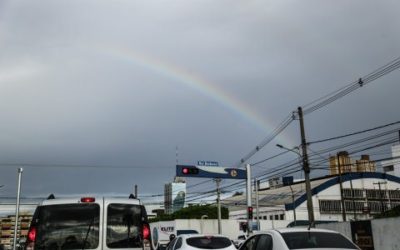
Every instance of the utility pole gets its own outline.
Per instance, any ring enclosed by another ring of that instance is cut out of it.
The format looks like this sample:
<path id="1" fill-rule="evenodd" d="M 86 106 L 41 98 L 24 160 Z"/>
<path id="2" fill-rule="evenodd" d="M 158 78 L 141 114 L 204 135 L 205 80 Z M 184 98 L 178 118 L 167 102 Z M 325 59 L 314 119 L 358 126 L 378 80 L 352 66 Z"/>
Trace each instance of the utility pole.
<path id="1" fill-rule="evenodd" d="M 136 184 L 134 187 L 134 191 L 135 199 L 138 199 L 138 187 Z"/>
<path id="2" fill-rule="evenodd" d="M 382 184 L 388 184 L 386 183 L 388 182 L 385 181 L 381 182 L 373 183 L 374 185 L 378 185 L 379 189 L 380 198 L 381 206 L 381 213 L 384 213 L 385 211 L 384 205 L 382 192 L 381 187 Z"/>
<path id="3" fill-rule="evenodd" d="M 301 107 L 298 107 L 298 111 L 300 126 L 301 137 L 302 155 L 303 167 L 305 178 L 306 191 L 307 199 L 307 203 L 308 217 L 310 226 L 314 226 L 314 214 L 313 207 L 311 190 L 310 177 L 310 169 L 308 160 L 307 149 L 304 126 L 303 116 L 303 112 Z"/>
<path id="4" fill-rule="evenodd" d="M 20 202 L 21 184 L 21 180 L 22 176 L 23 168 L 18 168 L 18 172 L 17 191 L 17 198 L 16 203 L 15 220 L 14 231 L 13 246 L 13 250 L 16 250 L 17 238 L 18 227 L 19 213 Z"/>
<path id="5" fill-rule="evenodd" d="M 215 180 L 217 189 L 217 206 L 218 222 L 218 234 L 222 234 L 221 225 L 221 210 L 220 195 L 221 191 L 220 190 L 220 184 L 221 180 L 220 178 L 216 178 Z"/>
<path id="6" fill-rule="evenodd" d="M 247 175 L 246 184 L 246 188 L 247 206 L 247 225 L 248 229 L 247 231 L 250 236 L 252 232 L 252 198 L 251 179 L 251 168 L 250 164 L 246 164 L 246 171 Z M 251 210 L 251 215 L 250 213 Z"/>
<path id="7" fill-rule="evenodd" d="M 355 221 L 357 220 L 356 208 L 355 195 L 354 191 L 355 192 L 353 188 L 352 178 L 352 174 L 350 172 L 350 184 L 352 195 L 353 211 L 354 222 Z"/>
<path id="8" fill-rule="evenodd" d="M 346 221 L 346 212 L 344 199 L 343 194 L 342 177 L 341 167 L 340 160 L 340 155 L 341 154 L 337 153 L 337 162 L 339 177 L 340 195 L 342 210 L 342 217 L 343 221 Z"/>
<path id="9" fill-rule="evenodd" d="M 259 212 L 259 192 L 260 180 L 254 179 L 254 183 L 256 196 L 256 213 L 257 221 L 256 219 L 257 223 L 257 230 L 260 230 Z"/>
<path id="10" fill-rule="evenodd" d="M 293 212 L 294 222 L 294 226 L 296 226 L 297 222 L 296 217 L 295 202 L 294 196 L 294 192 L 291 185 L 289 185 L 291 191 L 292 199 Z"/>

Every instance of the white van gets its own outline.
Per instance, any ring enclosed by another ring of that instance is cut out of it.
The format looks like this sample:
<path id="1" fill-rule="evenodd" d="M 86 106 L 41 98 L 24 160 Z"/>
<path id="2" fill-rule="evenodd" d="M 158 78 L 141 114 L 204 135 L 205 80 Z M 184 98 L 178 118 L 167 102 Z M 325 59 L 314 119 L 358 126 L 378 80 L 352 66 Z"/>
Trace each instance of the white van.
<path id="1" fill-rule="evenodd" d="M 34 214 L 30 227 L 25 248 L 27 250 L 73 250 L 71 249 L 122 250 L 131 249 L 150 250 L 151 246 L 150 241 L 150 230 L 147 218 L 147 214 L 144 206 L 136 199 L 132 195 L 128 198 L 83 197 L 77 198 L 67 198 L 57 199 L 51 194 L 48 199 L 42 202 L 37 208 Z"/>

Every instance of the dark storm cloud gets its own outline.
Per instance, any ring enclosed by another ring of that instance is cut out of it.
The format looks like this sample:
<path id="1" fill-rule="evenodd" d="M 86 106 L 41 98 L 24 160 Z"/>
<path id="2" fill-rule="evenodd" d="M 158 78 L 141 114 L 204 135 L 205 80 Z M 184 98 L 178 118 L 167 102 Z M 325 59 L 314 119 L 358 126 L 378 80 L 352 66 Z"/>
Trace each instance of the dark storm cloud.
<path id="1" fill-rule="evenodd" d="M 43 1 L 39 2 L 19 1 L 5 1 L 0 7 L 0 47 L 2 54 L 0 61 L 0 116 L 3 121 L 0 125 L 0 163 L 30 163 L 37 167 L 24 167 L 24 190 L 26 195 L 46 194 L 52 192 L 67 194 L 75 193 L 130 192 L 133 185 L 138 183 L 144 192 L 162 193 L 163 182 L 170 181 L 174 175 L 175 147 L 179 145 L 179 159 L 181 163 L 193 163 L 199 160 L 218 160 L 225 166 L 235 163 L 268 134 L 270 130 L 295 108 L 336 89 L 376 69 L 400 54 L 399 18 L 396 11 L 400 7 L 398 1 L 224 1 Z M 399 120 L 397 109 L 398 103 L 396 96 L 400 89 L 395 83 L 400 73 L 394 73 L 306 118 L 307 131 L 309 138 L 319 138 Z M 248 107 L 264 119 L 264 128 L 260 128 L 244 115 L 228 109 L 216 100 L 190 87 L 188 83 L 169 75 L 142 58 L 135 58 L 127 52 L 135 52 L 163 65 L 168 65 L 167 70 L 178 68 L 216 86 Z M 5 186 L 1 191 L 12 195 L 15 191 L 16 168 L 4 166 L 0 180 Z M 289 144 L 300 140 L 296 124 L 289 127 L 284 133 L 288 139 L 279 139 Z M 255 157 L 254 162 L 276 151 L 272 145 Z M 103 168 L 64 168 L 56 165 L 98 166 Z"/>

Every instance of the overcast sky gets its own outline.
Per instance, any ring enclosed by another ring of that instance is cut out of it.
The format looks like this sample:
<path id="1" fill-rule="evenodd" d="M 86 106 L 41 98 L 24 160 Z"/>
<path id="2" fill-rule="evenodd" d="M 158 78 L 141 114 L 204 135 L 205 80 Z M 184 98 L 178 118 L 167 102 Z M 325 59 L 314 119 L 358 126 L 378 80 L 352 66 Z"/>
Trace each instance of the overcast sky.
<path id="1" fill-rule="evenodd" d="M 233 1 L 219 0 L 148 0 L 38 1 L 0 0 L 0 174 L 0 197 L 16 196 L 17 166 L 24 166 L 22 196 L 42 196 L 51 193 L 64 195 L 77 194 L 129 194 L 137 183 L 140 194 L 162 194 L 164 184 L 174 178 L 177 146 L 179 164 L 193 164 L 200 160 L 214 160 L 225 166 L 232 166 L 266 137 L 293 110 L 358 79 L 400 56 L 400 1 L 337 0 L 333 1 L 292 0 Z M 399 120 L 400 69 L 305 117 L 307 139 L 314 140 L 369 128 Z M 274 145 L 278 143 L 291 147 L 301 144 L 297 121 L 248 162 L 254 162 L 280 152 Z M 274 167 L 273 163 L 265 163 L 254 172 Z M 210 183 L 197 188 L 203 192 L 214 185 Z M 288 155 L 283 160 L 292 160 L 296 155 Z M 199 180 L 187 180 L 191 184 Z"/>

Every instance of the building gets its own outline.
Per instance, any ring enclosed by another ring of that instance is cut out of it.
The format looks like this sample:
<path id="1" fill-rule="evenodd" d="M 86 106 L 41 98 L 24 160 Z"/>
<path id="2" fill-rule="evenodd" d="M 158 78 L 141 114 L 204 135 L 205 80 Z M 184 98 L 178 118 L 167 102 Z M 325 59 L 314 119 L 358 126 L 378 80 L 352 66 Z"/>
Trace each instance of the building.
<path id="1" fill-rule="evenodd" d="M 165 184 L 164 191 L 164 204 L 165 214 L 171 214 L 181 209 L 185 206 L 186 190 L 186 183 L 184 178 L 179 177 L 175 177 L 174 182 Z"/>
<path id="2" fill-rule="evenodd" d="M 394 145 L 391 147 L 391 151 L 392 159 L 387 161 L 382 162 L 382 167 L 384 172 L 395 176 L 400 177 L 400 144 L 396 144 L 398 145 Z"/>
<path id="3" fill-rule="evenodd" d="M 15 215 L 7 215 L 9 216 L 0 217 L 0 243 L 4 249 L 13 249 L 13 243 L 15 224 Z M 32 218 L 32 213 L 28 213 L 24 212 L 19 215 L 17 227 L 17 239 L 19 244 L 23 244 L 26 240 L 29 228 L 30 223 Z"/>
<path id="4" fill-rule="evenodd" d="M 311 180 L 312 197 L 315 221 L 338 221 L 370 218 L 377 214 L 400 205 L 400 178 L 395 176 L 384 173 L 368 172 L 347 172 L 340 175 L 335 175 L 316 178 Z M 294 221 L 295 216 L 297 221 L 303 220 L 308 220 L 307 199 L 304 180 L 287 185 L 283 183 L 279 186 L 272 187 L 259 191 L 258 202 L 259 200 L 259 220 L 285 220 Z M 245 195 L 238 195 L 223 200 L 221 203 L 229 209 L 231 219 L 247 219 L 246 199 Z M 256 218 L 255 198 L 253 194 L 252 201 L 254 209 L 253 215 L 255 220 Z M 343 201 L 342 203 L 341 194 L 340 182 L 342 182 Z"/>
<path id="5" fill-rule="evenodd" d="M 360 160 L 355 160 L 351 159 L 347 151 L 342 151 L 337 154 L 337 156 L 331 156 L 329 159 L 329 163 L 330 173 L 331 175 L 335 175 L 340 174 L 339 169 L 342 173 L 355 172 L 375 172 L 376 170 L 375 162 L 371 161 L 370 160 L 369 155 L 362 155 Z"/>

